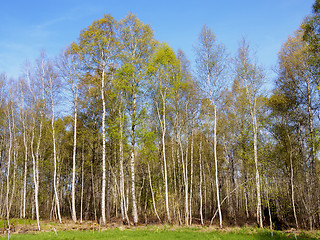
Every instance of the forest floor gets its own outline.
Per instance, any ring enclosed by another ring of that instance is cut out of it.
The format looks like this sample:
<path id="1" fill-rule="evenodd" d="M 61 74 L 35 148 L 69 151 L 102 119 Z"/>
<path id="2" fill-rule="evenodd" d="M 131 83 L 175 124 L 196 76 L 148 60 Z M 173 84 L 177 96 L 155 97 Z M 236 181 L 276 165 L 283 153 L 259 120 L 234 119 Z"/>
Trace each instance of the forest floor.
<path id="1" fill-rule="evenodd" d="M 260 229 L 253 227 L 228 227 L 221 229 L 216 226 L 206 226 L 194 225 L 186 227 L 184 226 L 161 224 L 130 226 L 124 225 L 120 222 L 109 223 L 106 227 L 99 226 L 96 222 L 90 221 L 86 221 L 81 224 L 76 224 L 69 220 L 64 220 L 62 224 L 50 221 L 41 221 L 41 232 L 37 231 L 37 226 L 34 220 L 11 219 L 11 226 L 10 239 L 35 239 L 39 240 L 46 239 L 61 239 L 65 240 L 78 239 L 135 239 L 190 239 L 235 239 L 240 240 L 251 239 L 255 240 L 280 239 L 291 239 L 295 240 L 312 239 L 320 239 L 320 231 L 304 231 L 300 230 L 274 231 L 267 229 Z M 5 227 L 6 225 L 5 220 L 0 220 L 0 239 L 8 239 L 8 233 Z"/>

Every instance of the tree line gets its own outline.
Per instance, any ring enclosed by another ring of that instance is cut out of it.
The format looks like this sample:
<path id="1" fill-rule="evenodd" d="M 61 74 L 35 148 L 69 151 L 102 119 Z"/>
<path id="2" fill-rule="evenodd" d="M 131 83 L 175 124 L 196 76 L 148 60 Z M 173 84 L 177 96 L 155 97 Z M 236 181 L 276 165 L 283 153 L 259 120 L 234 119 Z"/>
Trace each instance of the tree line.
<path id="1" fill-rule="evenodd" d="M 106 15 L 81 31 L 78 40 L 74 42 L 58 57 L 50 60 L 43 52 L 34 63 L 26 63 L 20 79 L 8 81 L 5 74 L 0 74 L 0 219 L 29 218 L 36 219 L 40 231 L 40 219 L 58 220 L 61 224 L 63 218 L 71 218 L 75 223 L 93 219 L 104 225 L 110 222 L 120 220 L 125 224 L 153 223 L 190 224 L 217 224 L 221 227 L 231 225 L 256 224 L 260 227 L 317 229 L 320 225 L 320 199 L 318 194 L 320 179 L 318 154 L 319 148 L 319 105 L 320 101 L 319 68 L 319 12 L 320 2 L 316 0 L 313 11 L 283 45 L 279 52 L 273 89 L 266 89 L 266 70 L 258 63 L 246 39 L 240 40 L 238 51 L 231 56 L 208 26 L 204 25 L 195 46 L 195 66 L 194 71 L 182 50 L 174 51 L 168 44 L 157 41 L 150 26 L 143 23 L 131 13 L 119 22 L 110 15 Z"/>

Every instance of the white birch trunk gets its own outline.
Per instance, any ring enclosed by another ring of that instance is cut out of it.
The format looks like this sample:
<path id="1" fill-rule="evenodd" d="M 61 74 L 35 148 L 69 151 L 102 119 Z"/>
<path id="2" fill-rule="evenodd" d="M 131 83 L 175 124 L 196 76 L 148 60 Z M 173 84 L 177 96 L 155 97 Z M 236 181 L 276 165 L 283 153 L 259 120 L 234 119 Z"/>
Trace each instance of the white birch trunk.
<path id="1" fill-rule="evenodd" d="M 162 143 L 163 166 L 164 170 L 164 174 L 165 194 L 166 209 L 168 222 L 171 223 L 171 220 L 169 206 L 168 188 L 167 181 L 167 171 L 166 152 L 165 142 L 166 126 L 166 103 L 165 101 L 166 97 L 166 93 L 160 92 L 162 100 L 163 109 L 161 114 L 160 115 L 160 110 L 158 104 L 156 104 L 158 119 L 161 127 L 162 133 L 161 143 Z"/>
<path id="2" fill-rule="evenodd" d="M 193 179 L 193 152 L 194 148 L 193 150 L 194 144 L 193 134 L 193 130 L 192 128 L 191 139 L 191 149 L 190 166 L 190 193 L 189 200 L 190 198 L 189 207 L 189 214 L 190 216 L 189 215 L 190 226 L 192 223 L 192 197 L 193 189 L 192 191 Z M 193 124 L 192 127 L 193 129 Z"/>
<path id="3" fill-rule="evenodd" d="M 35 119 L 33 119 L 33 126 L 31 140 L 30 145 L 32 161 L 33 173 L 34 192 L 34 206 L 36 214 L 36 216 L 38 231 L 40 231 L 41 230 L 40 225 L 39 207 L 38 200 L 38 185 L 39 187 L 38 180 L 38 166 L 37 162 L 38 156 L 38 148 L 37 146 L 36 156 L 35 156 L 33 148 L 35 131 Z M 38 147 L 40 144 L 42 128 L 42 122 L 40 122 L 40 130 L 39 134 Z"/>
<path id="4" fill-rule="evenodd" d="M 56 207 L 59 223 L 63 222 L 61 220 L 60 207 L 58 191 L 57 180 L 57 159 L 56 144 L 55 129 L 54 124 L 55 114 L 53 98 L 53 86 L 52 79 L 53 78 L 49 77 L 50 84 L 51 100 L 52 115 L 51 122 L 52 131 L 53 149 L 53 153 L 54 171 L 53 181 L 54 187 L 54 191 Z"/>
<path id="5" fill-rule="evenodd" d="M 295 202 L 294 185 L 294 173 L 292 157 L 292 151 L 291 140 L 289 135 L 288 133 L 288 137 L 290 149 L 289 155 L 290 161 L 290 169 L 291 191 L 291 197 L 293 210 L 296 226 L 297 230 L 299 227 L 296 213 Z"/>
<path id="6" fill-rule="evenodd" d="M 75 224 L 77 222 L 75 200 L 75 184 L 76 166 L 76 156 L 77 138 L 77 100 L 78 88 L 76 85 L 75 88 L 76 88 L 74 93 L 75 97 L 74 102 L 74 134 L 73 153 L 73 159 L 72 178 L 72 218 Z"/>
<path id="7" fill-rule="evenodd" d="M 24 169 L 24 173 L 23 190 L 23 204 L 22 217 L 25 218 L 26 216 L 26 203 L 27 181 L 27 177 L 28 159 L 28 150 L 27 143 L 26 139 L 25 126 L 24 127 L 23 138 L 25 150 Z M 24 119 L 23 121 L 23 125 L 25 125 L 24 123 Z"/>
<path id="8" fill-rule="evenodd" d="M 258 129 L 257 124 L 255 109 L 255 105 L 254 108 L 252 110 L 252 118 L 253 122 L 254 140 L 254 158 L 255 162 L 256 180 L 257 199 L 257 221 L 261 229 L 262 228 L 263 228 L 262 214 L 261 203 L 260 183 L 260 177 L 258 165 L 257 143 L 257 133 Z"/>
<path id="9" fill-rule="evenodd" d="M 104 79 L 105 72 L 104 67 L 102 72 L 101 89 L 101 95 L 103 107 L 102 124 L 102 140 L 103 144 L 102 155 L 102 185 L 101 198 L 102 224 L 105 225 L 106 225 L 105 205 L 106 205 L 105 201 L 106 193 L 106 162 L 105 158 L 106 152 L 106 148 L 105 129 L 105 120 L 106 110 L 105 106 L 104 89 L 105 82 Z"/>
<path id="10" fill-rule="evenodd" d="M 153 205 L 155 213 L 160 223 L 162 222 L 157 212 L 155 201 L 154 194 L 152 186 L 151 176 L 149 164 L 148 162 L 148 170 L 149 180 L 150 188 L 152 196 Z"/>
<path id="11" fill-rule="evenodd" d="M 123 120 L 121 111 L 119 108 L 120 124 L 120 137 L 119 144 L 120 162 L 120 193 L 121 203 L 120 208 L 121 206 L 121 211 L 122 215 L 123 223 L 127 222 L 128 226 L 129 224 L 129 220 L 127 212 L 127 208 L 125 192 L 124 181 L 124 172 L 123 163 L 124 159 L 123 146 Z"/>
<path id="12" fill-rule="evenodd" d="M 6 201 L 6 210 L 7 226 L 9 227 L 10 225 L 9 220 L 10 216 L 9 205 L 9 200 L 10 182 L 10 171 L 11 159 L 12 141 L 12 134 L 11 119 L 10 112 L 8 112 L 9 130 L 9 144 L 8 153 L 7 170 L 7 184 Z"/>
<path id="13" fill-rule="evenodd" d="M 199 156 L 199 175 L 200 173 L 199 179 L 200 177 L 199 184 L 199 194 L 200 208 L 199 208 L 201 224 L 202 225 L 204 224 L 203 219 L 203 212 L 202 207 L 203 209 L 203 204 L 202 187 L 202 183 L 203 179 L 202 174 L 202 142 L 200 139 Z"/>
<path id="14" fill-rule="evenodd" d="M 82 223 L 83 213 L 83 201 L 84 185 L 84 142 L 82 145 L 82 159 L 81 176 L 81 191 L 80 208 L 80 223 Z"/>
<path id="15" fill-rule="evenodd" d="M 25 117 L 22 109 L 24 105 L 24 96 L 22 88 L 22 85 L 21 88 L 21 99 L 20 112 L 22 123 L 23 131 L 23 135 L 24 153 L 24 168 L 23 187 L 23 193 L 22 212 L 22 218 L 25 218 L 26 212 L 26 195 L 27 189 L 26 191 L 27 185 L 27 176 L 28 158 L 28 149 L 26 137 L 26 130 Z"/>
<path id="16" fill-rule="evenodd" d="M 135 122 L 136 115 L 135 117 L 136 111 L 136 94 L 134 94 L 133 105 L 132 121 L 131 130 L 131 154 L 130 158 L 131 176 L 131 184 L 132 204 L 132 212 L 134 225 L 136 225 L 138 222 L 138 218 L 136 201 L 135 186 L 135 125 L 136 127 Z"/>
<path id="17" fill-rule="evenodd" d="M 214 153 L 215 169 L 215 173 L 216 189 L 217 199 L 219 218 L 219 224 L 221 229 L 223 226 L 222 220 L 222 216 L 220 202 L 219 184 L 218 173 L 218 167 L 217 150 L 217 119 L 216 106 L 216 102 L 214 102 Z"/>

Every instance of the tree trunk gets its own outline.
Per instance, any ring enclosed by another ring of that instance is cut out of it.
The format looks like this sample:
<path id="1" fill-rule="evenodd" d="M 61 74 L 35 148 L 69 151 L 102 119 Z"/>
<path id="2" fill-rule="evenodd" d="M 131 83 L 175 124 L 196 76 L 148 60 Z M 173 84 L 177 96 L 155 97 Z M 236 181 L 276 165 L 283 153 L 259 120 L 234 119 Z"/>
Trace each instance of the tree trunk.
<path id="1" fill-rule="evenodd" d="M 131 121 L 132 121 L 131 126 L 131 154 L 130 158 L 131 174 L 131 183 L 132 203 L 132 212 L 134 225 L 136 225 L 138 222 L 138 217 L 136 201 L 135 186 L 135 132 L 136 122 L 135 124 L 136 118 L 136 94 L 135 92 L 133 99 L 133 109 Z"/>
<path id="2" fill-rule="evenodd" d="M 39 151 L 41 138 L 42 132 L 42 121 L 40 122 L 39 131 L 39 135 L 36 152 L 36 156 L 34 153 L 33 149 L 35 130 L 35 119 L 33 119 L 33 125 L 31 141 L 30 143 L 32 160 L 33 168 L 33 172 L 34 192 L 34 205 L 36 216 L 38 231 L 40 231 L 40 222 L 39 217 L 40 219 L 39 213 L 38 194 L 39 181 L 38 166 Z"/>
<path id="3" fill-rule="evenodd" d="M 77 221 L 76 213 L 75 194 L 75 184 L 76 166 L 76 156 L 77 138 L 77 93 L 76 91 L 76 96 L 74 100 L 74 136 L 73 141 L 74 139 L 73 146 L 73 159 L 72 178 L 72 218 L 75 224 Z"/>
<path id="4" fill-rule="evenodd" d="M 263 228 L 262 214 L 261 203 L 260 183 L 260 177 L 258 165 L 258 161 L 257 144 L 257 133 L 258 129 L 257 124 L 255 109 L 255 106 L 253 110 L 252 108 L 252 114 L 253 127 L 254 135 L 254 157 L 255 163 L 256 181 L 257 199 L 257 223 L 259 224 L 260 228 Z"/>
<path id="5" fill-rule="evenodd" d="M 81 174 L 81 189 L 80 210 L 80 223 L 82 223 L 83 215 L 83 201 L 84 185 L 84 142 L 82 145 L 82 157 Z"/>
<path id="6" fill-rule="evenodd" d="M 101 207 L 102 215 L 101 213 L 102 219 L 102 225 L 106 226 L 106 214 L 105 216 L 106 211 L 105 207 L 106 187 L 106 161 L 105 157 L 106 153 L 106 148 L 105 129 L 105 120 L 106 110 L 105 103 L 104 90 L 105 82 L 104 80 L 105 76 L 105 72 L 104 67 L 102 72 L 101 89 L 101 96 L 103 108 L 102 121 L 102 144 L 103 142 L 102 151 L 102 182 L 101 201 Z"/>
<path id="7" fill-rule="evenodd" d="M 162 131 L 162 151 L 164 167 L 164 175 L 165 193 L 166 209 L 168 222 L 171 223 L 171 216 L 170 218 L 169 202 L 168 186 L 167 171 L 166 152 L 165 140 L 166 130 L 166 105 L 165 98 L 166 100 L 165 94 L 161 93 L 162 97 L 162 102 L 163 108 L 162 115 L 162 119 L 161 119 L 159 110 L 157 107 L 158 116 Z"/>
<path id="8" fill-rule="evenodd" d="M 123 223 L 127 222 L 128 226 L 129 224 L 129 219 L 127 213 L 127 208 L 125 192 L 124 181 L 124 172 L 123 163 L 124 159 L 123 146 L 123 122 L 121 110 L 119 108 L 120 124 L 120 131 L 119 150 L 119 155 L 120 161 L 119 165 L 120 169 L 120 192 L 121 204 L 120 204 L 122 216 Z"/>
<path id="9" fill-rule="evenodd" d="M 200 215 L 201 225 L 203 225 L 204 224 L 203 219 L 203 212 L 202 207 L 203 209 L 203 204 L 202 187 L 202 183 L 203 179 L 202 174 L 202 141 L 200 140 L 199 157 L 199 170 L 200 174 L 199 187 L 199 193 L 200 203 L 200 207 L 199 212 L 200 210 Z"/>
<path id="10" fill-rule="evenodd" d="M 218 167 L 217 150 L 217 117 L 216 108 L 216 104 L 214 101 L 214 152 L 215 170 L 215 174 L 216 188 L 217 200 L 219 216 L 219 224 L 221 229 L 223 226 L 222 220 L 222 216 L 220 202 L 219 186 L 218 171 Z"/>
<path id="11" fill-rule="evenodd" d="M 151 176 L 149 164 L 148 162 L 148 170 L 149 180 L 150 188 L 152 196 L 153 205 L 155 213 L 160 223 L 162 222 L 157 212 L 156 205 L 155 206 L 155 201 L 154 194 L 152 186 Z"/>
<path id="12" fill-rule="evenodd" d="M 6 201 L 6 210 L 7 226 L 9 227 L 10 225 L 9 220 L 10 216 L 9 205 L 9 200 L 10 182 L 10 171 L 11 159 L 12 141 L 12 135 L 11 116 L 10 112 L 8 115 L 9 127 L 9 145 L 7 159 L 8 157 L 7 166 L 7 184 Z"/>
<path id="13" fill-rule="evenodd" d="M 194 148 L 193 150 L 194 144 L 193 133 L 193 129 L 192 129 L 191 138 L 191 148 L 190 165 L 190 193 L 189 200 L 190 198 L 189 207 L 189 219 L 190 223 L 189 223 L 191 226 L 192 222 L 192 193 L 193 177 L 193 154 Z M 192 125 L 192 128 L 193 128 L 194 122 Z"/>
<path id="14" fill-rule="evenodd" d="M 292 151 L 291 140 L 289 134 L 288 135 L 289 145 L 290 149 L 289 150 L 290 168 L 290 172 L 291 188 L 291 195 L 292 205 L 295 221 L 297 230 L 299 227 L 296 213 L 295 202 L 294 185 L 294 175 L 293 166 L 292 155 Z"/>
<path id="15" fill-rule="evenodd" d="M 52 131 L 53 149 L 53 153 L 54 171 L 53 181 L 54 187 L 54 192 L 56 205 L 58 218 L 60 224 L 62 221 L 61 222 L 60 206 L 58 193 L 57 178 L 57 159 L 56 142 L 55 129 L 54 125 L 55 115 L 53 97 L 53 85 L 51 77 L 50 78 L 50 83 L 51 101 L 52 114 L 51 123 Z"/>
<path id="16" fill-rule="evenodd" d="M 20 116 L 22 117 L 23 130 L 23 134 L 24 152 L 25 150 L 24 159 L 24 168 L 23 193 L 23 202 L 22 217 L 25 218 L 26 216 L 26 201 L 27 183 L 27 175 L 28 157 L 28 148 L 27 143 L 28 145 L 26 138 L 26 131 L 25 120 L 24 116 Z M 23 100 L 23 96 L 22 94 L 22 98 Z"/>

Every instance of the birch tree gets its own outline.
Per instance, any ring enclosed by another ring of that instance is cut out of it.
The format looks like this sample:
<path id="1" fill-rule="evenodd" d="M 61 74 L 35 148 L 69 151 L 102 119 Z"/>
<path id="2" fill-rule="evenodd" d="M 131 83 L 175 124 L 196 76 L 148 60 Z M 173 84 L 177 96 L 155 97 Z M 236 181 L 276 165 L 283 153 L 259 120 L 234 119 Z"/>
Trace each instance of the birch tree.
<path id="1" fill-rule="evenodd" d="M 215 174 L 216 192 L 218 208 L 219 216 L 219 220 L 220 228 L 223 228 L 222 221 L 222 216 L 220 204 L 220 193 L 219 189 L 218 168 L 217 145 L 217 125 L 218 119 L 217 110 L 218 98 L 222 87 L 222 82 L 224 79 L 224 74 L 226 67 L 226 54 L 225 49 L 222 44 L 217 43 L 215 36 L 211 30 L 205 25 L 202 29 L 199 37 L 199 41 L 196 49 L 197 57 L 196 61 L 197 65 L 197 71 L 199 78 L 204 83 L 206 87 L 205 91 L 210 99 L 213 107 L 213 124 L 214 152 Z"/>
<path id="2" fill-rule="evenodd" d="M 71 86 L 71 90 L 73 99 L 73 128 L 74 133 L 73 138 L 73 143 L 72 166 L 72 194 L 71 198 L 72 202 L 72 218 L 74 222 L 77 222 L 76 209 L 75 185 L 76 175 L 76 159 L 77 151 L 76 153 L 77 147 L 77 131 L 78 109 L 78 100 L 81 69 L 79 58 L 76 54 L 73 54 L 67 50 L 63 52 L 63 53 L 60 59 L 59 66 L 61 76 L 67 84 Z"/>
<path id="3" fill-rule="evenodd" d="M 235 64 L 236 78 L 242 83 L 245 88 L 246 92 L 246 98 L 251 118 L 251 124 L 253 135 L 253 148 L 255 168 L 256 191 L 257 197 L 257 222 L 262 229 L 263 227 L 261 200 L 261 196 L 260 175 L 258 157 L 258 136 L 259 130 L 258 109 L 258 100 L 264 78 L 264 74 L 260 66 L 257 65 L 251 58 L 248 44 L 244 39 L 240 45 L 238 50 L 238 54 L 235 60 Z"/>
<path id="4" fill-rule="evenodd" d="M 127 17 L 120 22 L 120 35 L 121 51 L 120 58 L 123 65 L 121 74 L 124 88 L 124 93 L 126 98 L 131 124 L 130 132 L 131 146 L 130 160 L 131 176 L 132 211 L 134 225 L 138 223 L 138 218 L 135 188 L 135 172 L 136 150 L 136 141 L 137 137 L 136 130 L 142 120 L 140 112 L 143 108 L 140 104 L 142 104 L 140 97 L 140 93 L 147 70 L 147 65 L 154 47 L 153 32 L 149 25 L 144 24 L 135 16 L 129 13 Z"/>
<path id="5" fill-rule="evenodd" d="M 102 176 L 101 205 L 102 225 L 106 224 L 106 148 L 106 128 L 105 124 L 106 114 L 106 96 L 105 98 L 106 83 L 111 80 L 106 78 L 109 68 L 112 68 L 118 49 L 118 42 L 116 37 L 117 23 L 110 15 L 106 15 L 99 20 L 93 22 L 93 24 L 81 32 L 78 43 L 73 43 L 71 47 L 71 52 L 78 54 L 86 67 L 87 71 L 93 71 L 93 73 L 98 75 L 100 80 L 100 89 L 102 104 Z"/>
<path id="6" fill-rule="evenodd" d="M 55 96 L 57 85 L 57 77 L 52 65 L 48 62 L 45 62 L 43 66 L 43 73 L 47 81 L 48 87 L 50 107 L 51 107 L 51 128 L 52 132 L 53 154 L 53 161 L 54 169 L 53 176 L 54 196 L 56 209 L 59 222 L 61 223 L 60 203 L 58 191 L 57 167 L 58 163 L 57 155 L 57 151 L 55 123 L 56 118 L 55 111 Z M 45 59 L 42 60 L 45 61 Z"/>
<path id="7" fill-rule="evenodd" d="M 168 222 L 171 223 L 171 219 L 169 205 L 168 177 L 167 168 L 166 146 L 167 122 L 167 110 L 168 100 L 172 97 L 173 91 L 173 87 L 176 81 L 179 81 L 179 68 L 178 70 L 179 63 L 173 50 L 166 44 L 161 44 L 156 50 L 150 62 L 149 73 L 151 74 L 153 91 L 154 105 L 161 131 L 161 148 L 163 163 L 164 174 L 165 196 L 166 210 Z"/>

